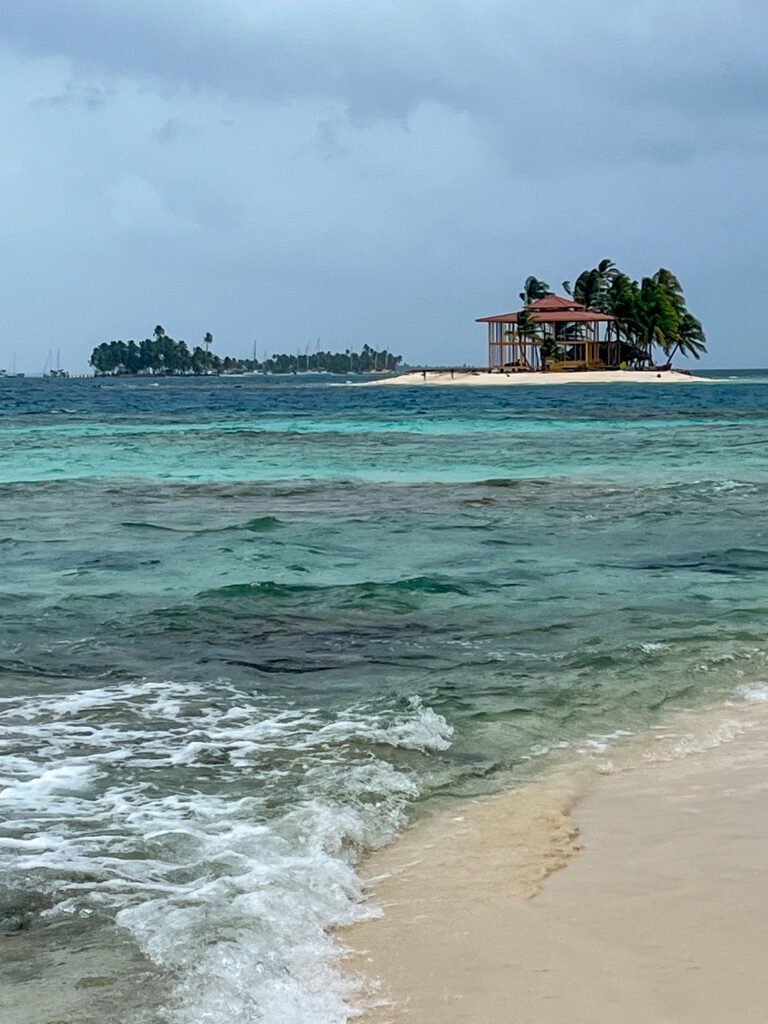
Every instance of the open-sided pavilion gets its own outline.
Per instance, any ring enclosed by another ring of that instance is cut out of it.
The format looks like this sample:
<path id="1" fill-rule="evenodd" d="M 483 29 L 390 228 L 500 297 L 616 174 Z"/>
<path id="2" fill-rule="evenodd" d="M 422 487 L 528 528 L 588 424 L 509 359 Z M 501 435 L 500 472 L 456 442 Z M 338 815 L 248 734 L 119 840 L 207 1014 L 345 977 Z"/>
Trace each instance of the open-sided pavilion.
<path id="1" fill-rule="evenodd" d="M 620 347 L 615 318 L 611 315 L 590 310 L 571 299 L 555 295 L 551 295 L 531 302 L 525 307 L 530 321 L 537 325 L 536 336 L 519 332 L 518 325 L 519 313 L 515 312 L 480 318 L 475 322 L 488 324 L 488 365 L 491 370 L 530 370 L 541 369 L 540 345 L 545 338 L 550 337 L 557 347 L 557 353 L 548 363 L 549 368 L 556 370 L 585 370 L 618 367 L 620 359 Z"/>

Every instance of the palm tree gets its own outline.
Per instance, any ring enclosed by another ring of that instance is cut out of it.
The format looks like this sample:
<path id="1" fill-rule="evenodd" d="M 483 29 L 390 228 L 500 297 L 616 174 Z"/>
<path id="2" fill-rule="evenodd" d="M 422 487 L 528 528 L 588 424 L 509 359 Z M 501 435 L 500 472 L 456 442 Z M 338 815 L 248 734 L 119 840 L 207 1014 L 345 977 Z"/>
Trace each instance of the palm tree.
<path id="1" fill-rule="evenodd" d="M 539 346 L 539 352 L 541 363 L 541 371 L 546 373 L 549 361 L 558 355 L 559 348 L 555 339 L 552 335 L 546 334 L 542 339 Z"/>
<path id="2" fill-rule="evenodd" d="M 540 326 L 526 308 L 517 313 L 517 333 L 520 338 L 534 341 L 539 343 L 539 353 L 542 373 L 546 371 L 548 360 L 557 355 L 558 347 L 554 339 L 549 335 L 540 336 Z"/>
<path id="3" fill-rule="evenodd" d="M 569 295 L 588 309 L 601 312 L 608 312 L 609 294 L 612 283 L 620 273 L 615 264 L 609 259 L 602 259 L 597 267 L 582 272 L 577 278 L 571 291 L 570 282 L 562 282 Z"/>
<path id="4" fill-rule="evenodd" d="M 664 352 L 676 337 L 680 322 L 680 305 L 674 292 L 655 276 L 641 279 L 639 298 L 635 310 L 635 318 L 640 344 L 643 349 L 652 355 L 653 346 L 658 344 Z"/>
<path id="5" fill-rule="evenodd" d="M 701 322 L 694 316 L 686 310 L 682 315 L 674 343 L 667 355 L 669 364 L 678 352 L 685 357 L 690 356 L 697 360 L 707 351 L 706 344 L 706 337 Z"/>
<path id="6" fill-rule="evenodd" d="M 522 309 L 517 315 L 517 332 L 520 337 L 533 339 L 537 338 L 538 326 L 531 314 L 527 309 Z"/>
<path id="7" fill-rule="evenodd" d="M 624 274 L 617 272 L 612 278 L 606 294 L 606 308 L 616 319 L 616 326 L 627 347 L 629 358 L 651 361 L 654 346 L 658 345 L 668 358 L 688 344 L 692 346 L 691 353 L 699 351 L 704 339 L 700 323 L 693 318 L 694 323 L 686 321 L 684 342 L 681 333 L 686 316 L 690 316 L 685 307 L 683 290 L 676 276 L 663 267 L 652 276 L 643 278 L 640 283 L 631 280 Z"/>
<path id="8" fill-rule="evenodd" d="M 622 340 L 626 356 L 632 362 L 651 359 L 641 343 L 641 326 L 639 321 L 640 297 L 640 287 L 637 282 L 630 279 L 626 274 L 619 273 L 612 279 L 607 298 L 608 310 L 614 317 L 618 337 Z"/>
<path id="9" fill-rule="evenodd" d="M 665 268 L 660 268 L 653 276 L 653 280 L 659 285 L 670 293 L 681 306 L 684 300 L 683 290 L 679 280 L 672 272 Z"/>
<path id="10" fill-rule="evenodd" d="M 607 286 L 620 272 L 617 266 L 612 260 L 606 258 L 601 261 L 596 268 L 602 280 Z"/>
<path id="11" fill-rule="evenodd" d="M 535 300 L 543 298 L 553 294 L 550 289 L 547 283 L 533 276 L 529 276 L 524 283 L 524 289 L 519 295 L 520 299 L 526 306 Z"/>
<path id="12" fill-rule="evenodd" d="M 600 282 L 598 273 L 596 269 L 581 271 L 575 282 L 571 294 L 575 301 L 583 305 L 588 309 L 594 309 L 600 298 Z"/>

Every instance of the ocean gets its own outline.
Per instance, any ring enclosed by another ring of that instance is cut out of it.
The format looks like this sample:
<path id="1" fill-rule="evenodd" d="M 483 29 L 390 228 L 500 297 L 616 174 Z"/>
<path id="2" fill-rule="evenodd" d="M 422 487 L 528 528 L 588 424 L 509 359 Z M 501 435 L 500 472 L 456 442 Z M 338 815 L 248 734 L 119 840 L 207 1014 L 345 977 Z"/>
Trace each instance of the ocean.
<path id="1" fill-rule="evenodd" d="M 344 1024 L 355 1007 L 354 983 L 339 970 L 339 927 L 370 913 L 356 868 L 367 851 L 390 842 L 408 821 L 447 804 L 523 785 L 543 773 L 607 753 L 688 710 L 721 708 L 768 697 L 766 649 L 768 546 L 768 373 L 729 370 L 724 381 L 692 386 L 575 385 L 564 388 L 357 388 L 338 383 L 260 378 L 0 380 L 0 811 L 0 1022 L 10 1024 Z M 689 740 L 687 749 L 720 741 L 716 732 Z"/>

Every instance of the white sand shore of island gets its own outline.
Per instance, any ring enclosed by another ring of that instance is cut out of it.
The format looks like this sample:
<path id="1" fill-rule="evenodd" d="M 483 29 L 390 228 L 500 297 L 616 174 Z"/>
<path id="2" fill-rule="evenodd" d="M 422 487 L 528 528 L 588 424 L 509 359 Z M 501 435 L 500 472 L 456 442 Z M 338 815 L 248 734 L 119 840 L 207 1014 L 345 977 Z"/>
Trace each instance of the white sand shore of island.
<path id="1" fill-rule="evenodd" d="M 385 909 L 383 917 L 354 926 L 344 935 L 355 952 L 348 963 L 351 973 L 380 979 L 379 1003 L 363 1015 L 365 1022 L 413 1024 L 763 1024 L 768 1018 L 768 860 L 768 729 L 763 722 L 724 747 L 587 781 L 556 777 L 495 798 L 475 802 L 411 827 L 397 843 L 373 856 L 367 866 L 375 901 Z"/>
<path id="2" fill-rule="evenodd" d="M 430 370 L 410 372 L 396 376 L 352 385 L 361 387 L 384 386 L 458 386 L 557 385 L 624 383 L 639 384 L 682 383 L 712 383 L 715 379 L 699 377 L 676 370 L 651 370 L 647 371 L 625 370 L 614 370 L 579 372 L 491 372 L 456 370 Z"/>

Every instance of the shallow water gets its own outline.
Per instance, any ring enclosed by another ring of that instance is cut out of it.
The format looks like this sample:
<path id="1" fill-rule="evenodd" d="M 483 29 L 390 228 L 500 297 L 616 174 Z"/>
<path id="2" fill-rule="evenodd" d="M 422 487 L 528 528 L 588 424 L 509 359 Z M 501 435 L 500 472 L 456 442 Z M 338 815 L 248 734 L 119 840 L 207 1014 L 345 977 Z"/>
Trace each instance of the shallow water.
<path id="1" fill-rule="evenodd" d="M 327 928 L 360 915 L 355 864 L 363 850 L 387 842 L 408 816 L 435 801 L 493 791 L 646 730 L 673 713 L 760 691 L 766 679 L 768 380 L 740 374 L 708 386 L 472 389 L 363 389 L 242 379 L 95 381 L 0 381 L 0 548 L 3 554 L 0 719 L 0 941 L 9 954 L 0 970 L 0 1019 L 145 1024 L 323 1024 L 346 1021 L 345 984 L 336 972 Z"/>

